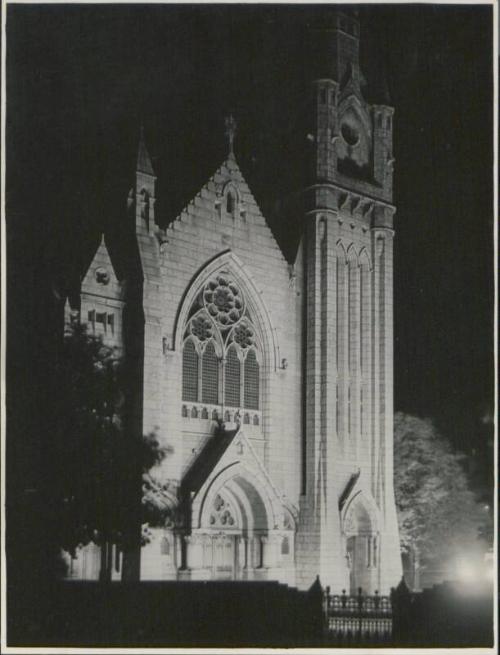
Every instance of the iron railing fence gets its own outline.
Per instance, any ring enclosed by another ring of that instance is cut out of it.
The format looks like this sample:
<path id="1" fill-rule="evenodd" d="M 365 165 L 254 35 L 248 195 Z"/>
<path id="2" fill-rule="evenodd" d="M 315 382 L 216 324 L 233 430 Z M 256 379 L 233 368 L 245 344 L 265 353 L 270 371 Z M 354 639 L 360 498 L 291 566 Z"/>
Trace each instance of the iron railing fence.
<path id="1" fill-rule="evenodd" d="M 330 644 L 341 645 L 357 644 L 364 645 L 389 645 L 392 641 L 393 618 L 391 600 L 389 596 L 381 596 L 377 590 L 373 595 L 365 595 L 360 587 L 357 595 L 347 595 L 344 589 L 340 595 L 331 595 L 328 586 L 325 591 L 326 639 Z"/>

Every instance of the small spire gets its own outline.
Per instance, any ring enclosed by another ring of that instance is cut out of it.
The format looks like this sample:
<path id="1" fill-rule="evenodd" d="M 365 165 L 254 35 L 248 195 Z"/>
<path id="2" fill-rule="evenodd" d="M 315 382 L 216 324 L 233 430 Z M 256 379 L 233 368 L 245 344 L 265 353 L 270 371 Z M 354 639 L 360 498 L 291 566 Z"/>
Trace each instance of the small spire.
<path id="1" fill-rule="evenodd" d="M 137 172 L 141 172 L 152 176 L 156 176 L 154 171 L 149 153 L 145 144 L 144 131 L 144 127 L 141 123 L 140 133 L 140 137 L 138 150 L 137 163 Z"/>
<path id="2" fill-rule="evenodd" d="M 225 118 L 225 134 L 228 140 L 229 156 L 234 155 L 234 140 L 237 128 L 236 122 L 233 116 L 229 114 L 229 116 Z"/>

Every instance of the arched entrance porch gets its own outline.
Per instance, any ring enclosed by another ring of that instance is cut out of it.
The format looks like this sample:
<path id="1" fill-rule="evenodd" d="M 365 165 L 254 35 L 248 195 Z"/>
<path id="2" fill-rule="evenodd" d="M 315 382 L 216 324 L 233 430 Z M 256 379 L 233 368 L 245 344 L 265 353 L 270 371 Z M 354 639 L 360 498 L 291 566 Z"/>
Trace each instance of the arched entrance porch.
<path id="1" fill-rule="evenodd" d="M 376 513 L 362 493 L 357 493 L 349 504 L 344 515 L 343 524 L 343 530 L 345 541 L 345 553 L 349 574 L 350 593 L 355 595 L 360 587 L 364 593 L 372 594 L 379 586 L 380 554 L 380 538 Z"/>
<path id="2" fill-rule="evenodd" d="M 289 558 L 290 551 L 294 546 L 294 529 L 285 520 L 285 511 L 277 498 L 272 498 L 265 481 L 241 465 L 235 465 L 223 470 L 194 500 L 191 513 L 192 525 L 191 534 L 185 537 L 185 556 L 183 577 L 194 579 L 239 580 L 281 579 L 283 561 Z M 286 549 L 282 546 L 286 538 Z"/>

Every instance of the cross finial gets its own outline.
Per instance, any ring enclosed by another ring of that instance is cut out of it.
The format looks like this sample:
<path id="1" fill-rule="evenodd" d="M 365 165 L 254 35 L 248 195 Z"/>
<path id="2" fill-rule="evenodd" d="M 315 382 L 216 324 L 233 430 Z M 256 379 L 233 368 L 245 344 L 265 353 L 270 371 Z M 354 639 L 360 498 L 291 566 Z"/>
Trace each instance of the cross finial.
<path id="1" fill-rule="evenodd" d="M 233 145 L 237 127 L 236 121 L 232 115 L 225 118 L 225 134 L 228 140 L 229 152 L 230 155 L 234 154 Z"/>

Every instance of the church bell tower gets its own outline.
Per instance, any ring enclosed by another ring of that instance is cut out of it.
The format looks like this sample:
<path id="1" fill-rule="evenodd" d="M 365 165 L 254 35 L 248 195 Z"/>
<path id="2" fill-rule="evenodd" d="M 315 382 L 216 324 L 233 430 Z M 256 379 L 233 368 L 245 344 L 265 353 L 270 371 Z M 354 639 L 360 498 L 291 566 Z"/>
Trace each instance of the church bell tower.
<path id="1" fill-rule="evenodd" d="M 318 573 L 322 584 L 329 585 L 335 593 L 345 590 L 386 593 L 401 580 L 399 540 L 393 485 L 393 227 L 392 182 L 393 172 L 392 135 L 393 107 L 368 103 L 363 96 L 364 81 L 359 64 L 360 25 L 355 11 L 333 10 L 328 21 L 309 30 L 312 45 L 309 125 L 305 145 L 309 150 L 309 177 L 304 193 L 304 256 L 306 312 L 305 365 L 305 429 L 304 480 L 298 541 L 299 586 L 307 587 Z"/>

